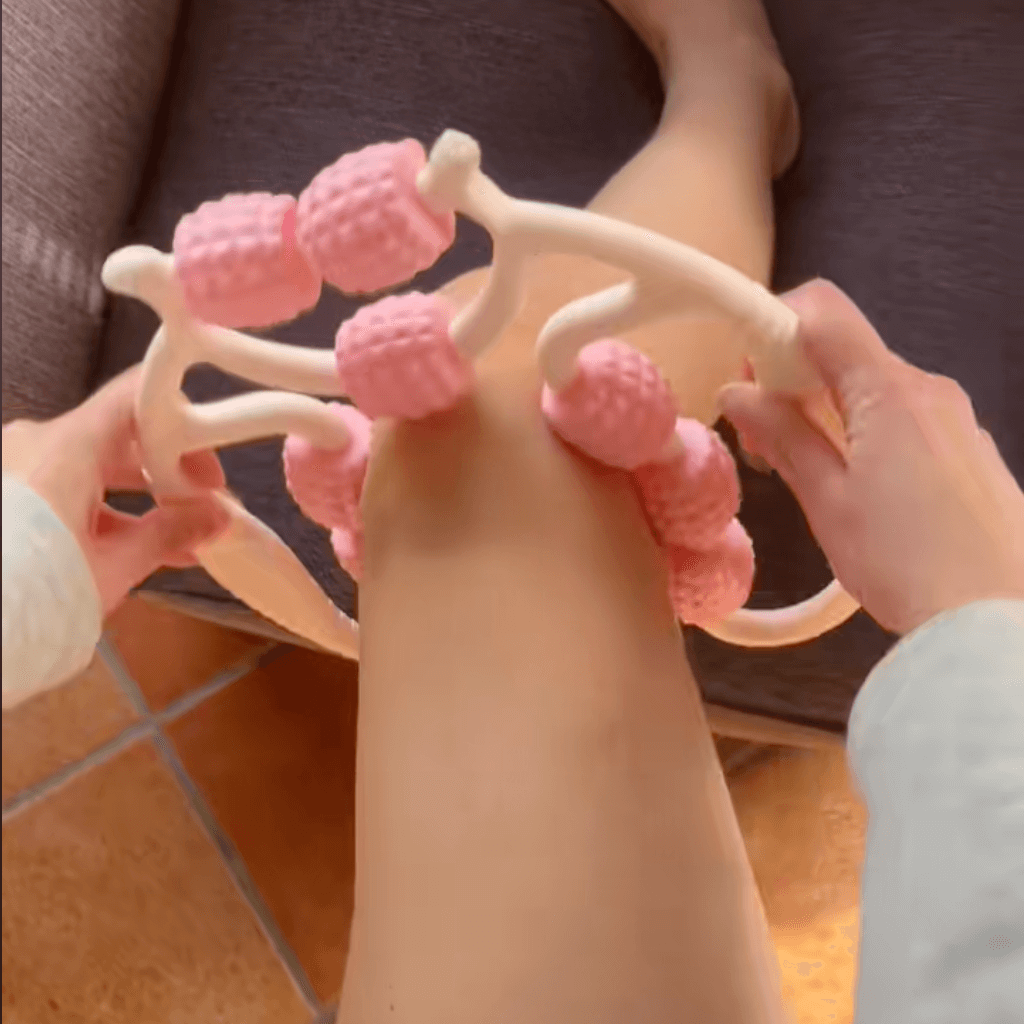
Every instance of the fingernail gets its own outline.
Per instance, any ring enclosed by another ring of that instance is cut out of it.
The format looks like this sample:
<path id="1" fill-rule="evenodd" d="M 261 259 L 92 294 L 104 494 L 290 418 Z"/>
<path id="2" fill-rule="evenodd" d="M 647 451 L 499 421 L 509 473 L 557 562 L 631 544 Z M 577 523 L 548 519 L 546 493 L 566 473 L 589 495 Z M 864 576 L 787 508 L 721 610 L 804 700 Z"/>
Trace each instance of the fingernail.
<path id="1" fill-rule="evenodd" d="M 771 452 L 766 446 L 756 443 L 749 435 L 741 431 L 737 431 L 737 435 L 740 446 L 744 452 L 758 462 L 762 464 L 761 468 L 771 466 Z"/>
<path id="2" fill-rule="evenodd" d="M 810 299 L 812 293 L 826 283 L 821 277 L 810 280 L 794 288 L 779 295 L 780 300 L 795 312 L 799 313 L 801 308 L 805 307 Z"/>
<path id="3" fill-rule="evenodd" d="M 729 383 L 720 388 L 716 396 L 716 404 L 717 408 L 720 413 L 725 413 L 728 406 L 732 405 L 733 399 L 742 389 L 745 385 L 737 383 Z"/>

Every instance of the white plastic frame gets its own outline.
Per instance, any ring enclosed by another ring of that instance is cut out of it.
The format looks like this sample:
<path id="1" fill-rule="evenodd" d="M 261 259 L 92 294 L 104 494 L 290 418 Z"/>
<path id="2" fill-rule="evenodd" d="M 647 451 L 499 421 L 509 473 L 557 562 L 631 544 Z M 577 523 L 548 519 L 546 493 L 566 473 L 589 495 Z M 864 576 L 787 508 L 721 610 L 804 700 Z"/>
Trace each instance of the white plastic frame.
<path id="1" fill-rule="evenodd" d="M 673 316 L 726 317 L 741 325 L 756 376 L 763 386 L 792 395 L 814 395 L 821 387 L 796 347 L 797 315 L 768 291 L 732 268 L 688 246 L 638 227 L 586 211 L 511 198 L 481 172 L 479 144 L 463 133 L 447 130 L 437 141 L 416 183 L 426 202 L 440 212 L 453 210 L 481 224 L 493 238 L 493 261 L 486 286 L 452 323 L 451 337 L 467 357 L 476 358 L 491 345 L 516 316 L 524 298 L 526 260 L 540 252 L 578 253 L 626 270 L 633 279 L 566 305 L 550 318 L 537 339 L 537 357 L 542 377 L 556 391 L 572 381 L 578 352 L 586 343 Z M 195 321 L 187 312 L 170 256 L 148 247 L 133 246 L 115 252 L 103 267 L 103 283 L 112 291 L 146 301 L 163 320 L 145 356 L 138 416 L 143 463 L 156 497 L 187 494 L 191 488 L 178 469 L 183 453 L 290 433 L 302 434 L 320 448 L 347 444 L 345 427 L 312 395 L 342 397 L 333 352 L 284 345 Z M 741 610 L 706 631 L 727 642 L 749 647 L 771 647 L 804 642 L 840 625 L 858 609 L 858 604 L 835 580 L 820 593 L 798 605 L 772 610 Z M 272 389 L 201 405 L 191 404 L 180 390 L 186 370 L 196 363 L 206 363 Z M 219 581 L 231 589 L 231 569 L 221 564 Z"/>

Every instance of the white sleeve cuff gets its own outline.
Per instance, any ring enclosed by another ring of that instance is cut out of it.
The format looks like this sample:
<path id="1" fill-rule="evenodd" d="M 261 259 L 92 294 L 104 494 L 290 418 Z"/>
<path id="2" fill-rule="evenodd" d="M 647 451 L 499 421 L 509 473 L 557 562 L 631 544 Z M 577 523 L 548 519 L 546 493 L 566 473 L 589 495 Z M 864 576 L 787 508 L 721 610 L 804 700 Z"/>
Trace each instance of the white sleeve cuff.
<path id="1" fill-rule="evenodd" d="M 855 702 L 848 729 L 849 759 L 869 812 L 864 866 L 861 883 L 861 941 L 856 1002 L 859 1021 L 872 1024 L 985 1024 L 997 1021 L 1024 1021 L 1024 757 L 1024 601 L 982 601 L 939 616 L 904 638 L 870 675 Z"/>
<path id="2" fill-rule="evenodd" d="M 2 537 L 3 561 L 2 633 L 3 647 L 2 678 L 3 710 L 7 709 L 45 690 L 56 686 L 89 665 L 102 630 L 102 611 L 99 595 L 89 565 L 75 537 L 46 502 L 21 480 L 4 475 L 2 481 Z"/>

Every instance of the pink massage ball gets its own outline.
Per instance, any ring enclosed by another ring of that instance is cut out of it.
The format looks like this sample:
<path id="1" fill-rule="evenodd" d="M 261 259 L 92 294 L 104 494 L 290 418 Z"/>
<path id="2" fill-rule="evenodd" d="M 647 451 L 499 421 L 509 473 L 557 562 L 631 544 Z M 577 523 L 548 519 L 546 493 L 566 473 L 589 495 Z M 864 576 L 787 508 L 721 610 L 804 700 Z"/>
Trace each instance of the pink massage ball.
<path id="1" fill-rule="evenodd" d="M 336 558 L 340 566 L 357 582 L 362 578 L 363 568 L 364 536 L 361 523 L 353 529 L 337 527 L 330 531 L 330 542 Z"/>
<path id="2" fill-rule="evenodd" d="M 474 375 L 472 363 L 459 351 L 448 332 L 453 310 L 441 297 L 414 292 L 382 299 L 361 309 L 341 326 L 337 334 L 335 347 L 338 372 L 342 385 L 355 404 L 370 418 L 395 417 L 416 419 L 451 408 L 472 386 Z"/>
<path id="3" fill-rule="evenodd" d="M 638 468 L 635 475 L 644 506 L 659 542 L 668 545 L 704 550 L 714 546 L 739 509 L 740 489 L 735 463 L 729 450 L 716 432 L 694 419 L 678 418 L 675 430 L 681 449 L 666 461 L 650 463 Z"/>
<path id="4" fill-rule="evenodd" d="M 705 551 L 696 551 L 684 547 L 674 546 L 668 548 L 670 576 L 669 588 L 672 605 L 678 617 L 684 622 L 700 626 L 722 621 L 745 604 L 751 592 L 754 575 L 754 555 L 751 540 L 737 519 L 732 519 L 715 546 Z"/>
<path id="5" fill-rule="evenodd" d="M 297 215 L 298 244 L 324 280 L 346 293 L 369 293 L 401 284 L 432 265 L 454 240 L 455 221 L 453 212 L 438 214 L 426 205 L 416 186 L 416 177 L 427 161 L 421 143 L 410 139 L 401 142 L 375 144 L 345 155 L 317 175 L 299 197 Z"/>
<path id="6" fill-rule="evenodd" d="M 328 408 L 348 427 L 350 438 L 348 445 L 335 449 L 317 448 L 303 437 L 292 435 L 285 440 L 283 456 L 286 482 L 289 491 L 305 516 L 332 531 L 332 544 L 340 563 L 355 579 L 360 575 L 362 556 L 362 526 L 360 503 L 370 449 L 371 421 L 356 408 L 332 402 Z"/>
<path id="7" fill-rule="evenodd" d="M 263 327 L 288 321 L 318 304 L 322 281 L 298 247 L 296 239 L 296 201 L 292 196 L 257 193 L 229 195 L 202 205 L 179 221 L 174 235 L 173 248 L 175 267 L 190 313 L 199 320 L 230 328 Z"/>
<path id="8" fill-rule="evenodd" d="M 652 361 L 633 348 L 615 340 L 600 340 L 585 346 L 578 355 L 576 374 L 567 386 L 557 391 L 545 385 L 542 398 L 543 411 L 552 429 L 565 441 L 596 460 L 611 466 L 631 470 L 658 457 L 671 437 L 676 417 L 675 401 L 668 384 Z"/>

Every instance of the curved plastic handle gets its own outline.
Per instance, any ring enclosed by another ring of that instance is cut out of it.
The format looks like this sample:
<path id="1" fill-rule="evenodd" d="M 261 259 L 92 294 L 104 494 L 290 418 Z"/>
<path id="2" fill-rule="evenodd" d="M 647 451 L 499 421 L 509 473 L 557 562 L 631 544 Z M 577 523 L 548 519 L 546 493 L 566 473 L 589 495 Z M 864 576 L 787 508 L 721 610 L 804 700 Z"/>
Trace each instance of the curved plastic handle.
<path id="1" fill-rule="evenodd" d="M 465 134 L 448 130 L 438 139 L 416 183 L 425 201 L 439 212 L 457 211 L 482 225 L 492 236 L 495 251 L 487 285 L 451 324 L 451 337 L 469 359 L 481 354 L 515 318 L 525 294 L 525 262 L 537 252 L 577 253 L 629 270 L 634 279 L 567 305 L 551 317 L 538 338 L 537 353 L 542 375 L 557 390 L 572 378 L 578 351 L 589 341 L 674 315 L 724 316 L 744 325 L 749 357 L 763 386 L 807 398 L 820 393 L 820 384 L 796 348 L 797 316 L 761 285 L 699 251 L 644 229 L 585 211 L 510 198 L 480 171 L 480 146 Z M 141 245 L 116 251 L 103 266 L 103 282 L 109 290 L 146 301 L 163 320 L 145 357 L 138 415 L 143 461 L 156 497 L 185 494 L 193 490 L 179 470 L 182 453 L 288 433 L 300 433 L 319 447 L 341 447 L 349 441 L 343 423 L 310 395 L 342 396 L 333 353 L 268 342 L 243 333 L 198 322 L 187 313 L 171 256 Z M 803 642 L 842 623 L 858 606 L 836 581 L 814 598 L 789 608 L 766 611 L 742 610 L 708 632 L 732 643 L 748 646 L 775 646 Z M 233 374 L 276 389 L 193 406 L 180 390 L 186 369 L 199 362 L 209 362 Z"/>
<path id="2" fill-rule="evenodd" d="M 587 211 L 511 198 L 480 171 L 480 147 L 471 137 L 449 129 L 438 139 L 417 181 L 422 195 L 438 212 L 453 209 L 483 226 L 493 238 L 494 252 L 488 284 L 452 325 L 452 336 L 467 355 L 477 355 L 493 342 L 517 314 L 525 290 L 524 273 L 527 259 L 538 252 L 578 253 L 631 272 L 633 280 L 565 305 L 551 317 L 538 338 L 537 353 L 543 377 L 556 390 L 572 379 L 576 354 L 586 343 L 658 320 L 685 315 L 727 317 L 747 326 L 748 353 L 761 384 L 797 396 L 819 391 L 821 384 L 796 347 L 797 315 L 761 285 L 731 267 L 691 247 L 640 227 Z"/>
<path id="3" fill-rule="evenodd" d="M 307 395 L 342 396 L 333 353 L 265 341 L 242 333 L 196 321 L 188 314 L 174 270 L 173 257 L 147 246 L 130 246 L 114 252 L 103 265 L 102 280 L 109 291 L 145 301 L 163 321 L 144 358 L 137 417 L 143 464 L 156 497 L 188 494 L 193 488 L 180 472 L 180 456 L 195 450 L 217 448 L 281 434 L 299 433 L 321 447 L 343 447 L 349 440 L 344 424 L 321 402 Z M 278 390 L 253 393 L 199 405 L 191 404 L 180 389 L 187 369 L 200 362 L 211 363 L 232 374 Z"/>
<path id="4" fill-rule="evenodd" d="M 765 648 L 797 644 L 809 641 L 839 626 L 859 610 L 860 604 L 834 579 L 830 584 L 817 594 L 799 603 L 781 609 L 763 610 L 741 609 L 724 621 L 713 626 L 703 626 L 703 630 L 718 639 L 737 646 Z"/>
<path id="5" fill-rule="evenodd" d="M 110 291 L 146 301 L 163 321 L 145 356 L 137 413 L 142 462 L 156 499 L 187 494 L 192 488 L 179 469 L 181 455 L 193 450 L 211 448 L 281 433 L 298 432 L 327 446 L 347 443 L 343 424 L 320 402 L 300 394 L 264 392 L 193 406 L 180 390 L 185 371 L 196 362 L 210 362 L 237 375 L 268 386 L 329 395 L 340 392 L 332 353 L 281 345 L 197 322 L 187 313 L 171 256 L 145 246 L 131 246 L 113 253 L 104 264 L 101 280 Z M 228 531 L 196 550 L 198 560 L 214 579 L 271 622 L 343 657 L 358 658 L 358 627 L 326 595 L 288 546 L 270 529 L 224 491 L 216 496 L 230 516 Z"/>
<path id="6" fill-rule="evenodd" d="M 480 171 L 480 146 L 463 132 L 447 131 L 438 139 L 417 182 L 422 194 L 438 211 L 454 209 L 488 229 L 495 247 L 488 285 L 452 325 L 452 336 L 466 354 L 477 355 L 514 319 L 523 297 L 525 260 L 537 252 L 579 253 L 631 272 L 633 279 L 565 305 L 548 320 L 537 340 L 538 361 L 544 380 L 557 391 L 575 376 L 577 354 L 587 343 L 662 319 L 686 315 L 727 317 L 744 326 L 747 352 L 759 384 L 772 390 L 809 400 L 821 408 L 822 384 L 797 347 L 798 318 L 795 313 L 758 283 L 700 251 L 640 227 L 580 210 L 510 198 Z M 802 643 L 840 625 L 856 612 L 859 605 L 835 580 L 815 597 L 787 608 L 768 610 L 743 609 L 705 632 L 740 646 L 771 647 Z"/>

